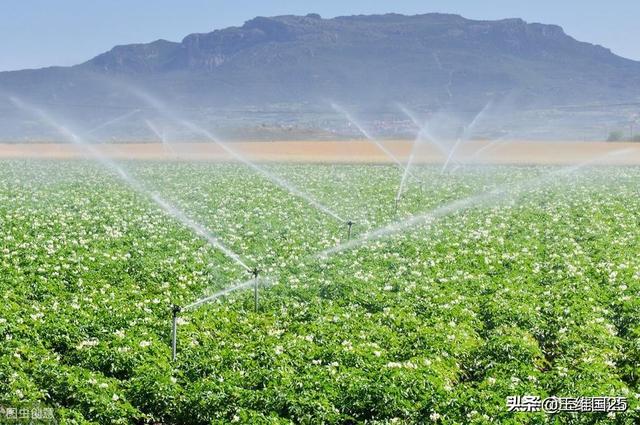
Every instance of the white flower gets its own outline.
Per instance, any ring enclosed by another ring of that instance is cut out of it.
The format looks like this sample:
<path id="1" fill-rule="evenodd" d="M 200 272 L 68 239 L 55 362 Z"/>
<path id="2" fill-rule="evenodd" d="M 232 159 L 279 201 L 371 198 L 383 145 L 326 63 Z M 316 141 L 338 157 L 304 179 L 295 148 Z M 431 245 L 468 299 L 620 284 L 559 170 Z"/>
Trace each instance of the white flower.
<path id="1" fill-rule="evenodd" d="M 113 394 L 112 399 L 114 401 L 120 400 L 119 399 L 120 397 L 116 394 Z"/>
<path id="2" fill-rule="evenodd" d="M 44 316 L 45 315 L 41 312 L 37 312 L 39 313 L 31 314 L 30 316 L 32 320 L 36 321 Z"/>
<path id="3" fill-rule="evenodd" d="M 441 416 L 441 415 L 435 412 L 432 412 L 429 417 L 431 421 L 435 422 L 439 420 Z"/>
<path id="4" fill-rule="evenodd" d="M 151 345 L 151 342 L 149 341 L 140 341 L 139 346 L 143 348 L 145 348 Z"/>
<path id="5" fill-rule="evenodd" d="M 284 350 L 282 346 L 279 345 L 275 347 L 274 351 L 276 355 L 280 355 L 283 354 Z"/>
<path id="6" fill-rule="evenodd" d="M 85 347 L 91 347 L 95 346 L 99 344 L 99 340 L 95 338 L 83 341 L 81 341 L 75 348 L 79 350 L 84 348 Z"/>

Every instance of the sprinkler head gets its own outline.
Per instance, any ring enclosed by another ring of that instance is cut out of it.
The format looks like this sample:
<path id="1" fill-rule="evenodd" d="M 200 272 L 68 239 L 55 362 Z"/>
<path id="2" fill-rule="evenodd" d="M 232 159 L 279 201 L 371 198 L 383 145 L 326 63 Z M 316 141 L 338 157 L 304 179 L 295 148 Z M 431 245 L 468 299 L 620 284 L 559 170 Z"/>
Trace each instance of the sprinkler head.
<path id="1" fill-rule="evenodd" d="M 347 234 L 347 238 L 349 241 L 351 237 L 352 227 L 354 223 L 352 220 L 350 220 L 346 222 L 347 227 L 348 227 Z"/>
<path id="2" fill-rule="evenodd" d="M 258 286 L 259 284 L 258 279 L 258 275 L 260 271 L 257 267 L 252 268 L 250 271 L 254 279 L 253 283 L 254 295 L 254 312 L 258 312 L 259 305 Z"/>
<path id="3" fill-rule="evenodd" d="M 182 311 L 182 308 L 179 306 L 174 304 L 171 309 L 174 316 L 175 316 Z"/>
<path id="4" fill-rule="evenodd" d="M 255 267 L 249 271 L 253 277 L 257 279 L 258 275 L 260 271 L 257 267 Z"/>

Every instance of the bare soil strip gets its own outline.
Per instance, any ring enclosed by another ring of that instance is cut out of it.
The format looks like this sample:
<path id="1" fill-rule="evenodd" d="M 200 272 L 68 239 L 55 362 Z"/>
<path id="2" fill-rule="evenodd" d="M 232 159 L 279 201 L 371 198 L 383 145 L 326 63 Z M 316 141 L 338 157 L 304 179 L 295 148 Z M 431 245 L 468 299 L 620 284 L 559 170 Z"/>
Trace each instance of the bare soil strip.
<path id="1" fill-rule="evenodd" d="M 593 160 L 597 163 L 634 165 L 640 163 L 640 143 L 610 142 L 577 142 L 555 141 L 549 142 L 527 141 L 504 141 L 495 143 L 482 141 L 472 141 L 462 145 L 454 155 L 455 161 L 469 163 L 502 164 L 573 164 Z M 391 159 L 371 142 L 359 140 L 349 141 L 285 141 L 263 142 L 233 142 L 228 145 L 241 154 L 254 161 L 265 162 L 322 163 L 393 163 Z M 158 143 L 95 144 L 98 152 L 106 157 L 119 160 L 233 161 L 232 157 L 214 143 L 175 143 L 169 146 Z M 79 159 L 92 157 L 82 147 L 65 143 L 17 143 L 13 144 L 0 144 L 0 159 L 18 158 L 23 159 Z M 423 144 L 416 150 L 415 163 L 443 163 L 447 157 L 431 144 Z M 413 143 L 405 140 L 382 141 L 383 145 L 397 157 L 405 161 L 410 154 Z"/>

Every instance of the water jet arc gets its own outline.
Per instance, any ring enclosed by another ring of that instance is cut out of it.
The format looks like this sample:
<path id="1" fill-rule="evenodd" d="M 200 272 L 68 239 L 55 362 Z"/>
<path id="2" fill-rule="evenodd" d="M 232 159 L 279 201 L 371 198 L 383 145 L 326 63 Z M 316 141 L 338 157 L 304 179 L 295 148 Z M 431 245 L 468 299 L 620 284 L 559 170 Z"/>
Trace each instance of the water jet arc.
<path id="1" fill-rule="evenodd" d="M 166 213 L 204 239 L 212 246 L 220 250 L 228 257 L 248 271 L 249 268 L 240 257 L 240 256 L 225 246 L 217 237 L 176 207 L 172 205 L 157 194 L 150 191 L 140 182 L 127 173 L 121 166 L 112 160 L 103 156 L 98 150 L 91 145 L 87 143 L 74 132 L 59 123 L 48 114 L 43 111 L 24 102 L 14 97 L 10 97 L 10 100 L 19 108 L 39 118 L 51 127 L 56 129 L 68 140 L 85 151 L 103 166 L 116 172 L 121 179 L 130 187 L 134 190 L 148 197 Z"/>

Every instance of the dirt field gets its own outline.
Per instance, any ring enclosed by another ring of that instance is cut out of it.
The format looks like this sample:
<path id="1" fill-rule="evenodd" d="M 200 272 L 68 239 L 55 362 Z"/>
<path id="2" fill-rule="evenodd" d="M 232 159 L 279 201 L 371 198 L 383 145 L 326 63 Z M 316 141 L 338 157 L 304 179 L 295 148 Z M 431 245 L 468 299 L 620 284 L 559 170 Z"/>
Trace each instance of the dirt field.
<path id="1" fill-rule="evenodd" d="M 509 141 L 493 142 L 471 141 L 459 146 L 453 158 L 458 162 L 509 164 L 563 164 L 580 163 L 592 160 L 596 163 L 640 164 L 640 143 L 584 142 L 553 142 Z M 250 159 L 256 161 L 349 163 L 389 163 L 394 161 L 371 141 L 297 141 L 275 142 L 235 142 L 230 144 L 231 148 Z M 115 159 L 224 161 L 234 159 L 220 147 L 212 143 L 179 143 L 168 145 L 148 143 L 140 144 L 122 144 L 99 145 L 94 148 L 99 154 Z M 36 144 L 0 144 L 0 158 L 74 159 L 92 157 L 92 152 L 72 144 L 52 143 Z M 432 144 L 425 144 L 416 149 L 414 161 L 422 163 L 443 163 L 447 156 Z M 382 141 L 384 148 L 401 161 L 405 162 L 411 152 L 412 141 Z"/>

